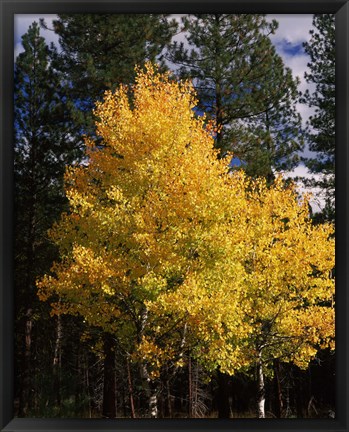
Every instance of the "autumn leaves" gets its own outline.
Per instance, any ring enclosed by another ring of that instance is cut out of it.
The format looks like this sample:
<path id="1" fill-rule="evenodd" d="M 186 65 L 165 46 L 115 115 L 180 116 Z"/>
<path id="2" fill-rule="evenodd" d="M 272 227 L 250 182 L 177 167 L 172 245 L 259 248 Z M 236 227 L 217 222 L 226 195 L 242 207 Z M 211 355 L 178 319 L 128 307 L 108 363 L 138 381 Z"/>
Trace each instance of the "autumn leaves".
<path id="1" fill-rule="evenodd" d="M 71 208 L 51 230 L 51 238 L 60 248 L 61 260 L 55 263 L 51 273 L 37 282 L 39 298 L 51 301 L 53 313 L 79 313 L 91 325 L 113 334 L 133 360 L 144 364 L 152 378 L 157 379 L 165 362 L 177 362 L 178 367 L 183 366 L 183 352 L 189 352 L 208 370 L 220 369 L 230 374 L 259 362 L 266 368 L 276 358 L 305 366 L 320 347 L 333 346 L 334 328 L 334 280 L 331 275 L 334 264 L 334 243 L 331 225 L 313 225 L 308 217 L 307 199 L 299 200 L 293 186 L 286 186 L 280 176 L 270 188 L 264 180 L 251 180 L 242 171 L 228 172 L 229 158 L 219 159 L 214 148 L 214 126 L 195 114 L 196 99 L 191 84 L 172 80 L 168 74 L 161 74 L 149 63 L 144 70 L 138 69 L 136 83 L 132 88 L 120 87 L 115 93 L 107 92 L 104 101 L 96 104 L 97 130 L 104 144 L 97 148 L 92 140 L 86 139 L 88 165 L 71 167 L 66 174 L 66 192 Z"/>

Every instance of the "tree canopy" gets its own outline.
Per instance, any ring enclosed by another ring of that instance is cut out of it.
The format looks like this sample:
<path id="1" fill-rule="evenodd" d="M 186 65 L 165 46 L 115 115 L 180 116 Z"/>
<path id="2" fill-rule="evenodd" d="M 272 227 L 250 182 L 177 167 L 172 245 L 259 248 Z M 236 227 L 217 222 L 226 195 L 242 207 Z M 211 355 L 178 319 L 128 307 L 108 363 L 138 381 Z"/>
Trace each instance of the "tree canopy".
<path id="1" fill-rule="evenodd" d="M 115 92 L 107 91 L 103 101 L 96 104 L 97 132 L 104 142 L 102 148 L 86 137 L 86 162 L 68 168 L 65 177 L 65 189 L 71 208 L 50 231 L 50 238 L 60 249 L 60 259 L 37 284 L 41 301 L 50 299 L 54 314 L 80 314 L 89 324 L 113 335 L 132 360 L 141 363 L 147 382 L 155 382 L 166 362 L 183 366 L 183 352 L 188 349 L 209 371 L 217 367 L 231 374 L 253 364 L 267 364 L 273 357 L 303 365 L 313 358 L 319 346 L 332 346 L 333 328 L 333 297 L 334 281 L 331 274 L 334 256 L 331 225 L 312 226 L 307 210 L 307 199 L 299 202 L 293 186 L 286 187 L 280 177 L 270 188 L 264 180 L 249 179 L 243 172 L 229 172 L 229 158 L 218 158 L 213 146 L 216 129 L 195 113 L 197 102 L 193 88 L 188 82 L 177 82 L 148 63 L 144 69 L 137 68 L 135 84 L 131 86 L 121 85 Z"/>

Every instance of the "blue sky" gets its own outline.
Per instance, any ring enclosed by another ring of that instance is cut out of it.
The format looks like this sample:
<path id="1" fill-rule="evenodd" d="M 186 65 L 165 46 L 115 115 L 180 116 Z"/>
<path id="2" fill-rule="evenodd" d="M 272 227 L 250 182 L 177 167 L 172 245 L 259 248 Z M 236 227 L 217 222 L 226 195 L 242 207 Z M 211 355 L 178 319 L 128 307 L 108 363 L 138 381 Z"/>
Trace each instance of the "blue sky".
<path id="1" fill-rule="evenodd" d="M 300 80 L 299 90 L 303 92 L 307 89 L 311 92 L 315 89 L 306 83 L 304 78 L 304 74 L 308 69 L 307 64 L 310 60 L 303 48 L 302 44 L 310 38 L 309 32 L 312 27 L 312 15 L 308 14 L 281 14 L 277 15 L 268 15 L 267 18 L 271 20 L 276 19 L 279 24 L 276 34 L 270 37 L 278 53 L 282 58 L 285 65 L 291 69 L 294 77 L 298 76 Z M 21 14 L 15 16 L 14 54 L 15 58 L 23 49 L 21 43 L 21 37 L 27 30 L 30 24 L 34 21 L 38 22 L 40 17 L 44 18 L 49 27 L 56 15 L 41 15 Z M 313 111 L 308 106 L 298 103 L 297 108 L 301 115 L 304 124 Z M 41 33 L 45 38 L 48 43 L 58 43 L 57 35 L 52 31 L 47 31 L 41 30 Z M 304 165 L 300 165 L 291 173 L 286 174 L 291 177 L 298 176 L 309 176 Z M 314 200 L 313 205 L 315 211 L 318 206 Z M 321 204 L 321 197 L 319 199 Z"/>
<path id="2" fill-rule="evenodd" d="M 301 43 L 297 43 L 285 42 L 285 43 L 283 46 L 283 52 L 288 55 L 293 56 L 297 56 L 303 54 L 304 50 L 303 44 Z"/>

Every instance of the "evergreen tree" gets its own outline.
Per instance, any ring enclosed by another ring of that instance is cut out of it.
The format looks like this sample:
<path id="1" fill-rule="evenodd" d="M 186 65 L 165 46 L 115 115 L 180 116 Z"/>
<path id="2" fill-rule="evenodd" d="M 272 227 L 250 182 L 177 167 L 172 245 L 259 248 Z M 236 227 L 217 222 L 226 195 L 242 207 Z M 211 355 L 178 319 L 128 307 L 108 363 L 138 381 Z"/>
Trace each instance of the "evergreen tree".
<path id="1" fill-rule="evenodd" d="M 70 88 L 70 97 L 75 105 L 75 121 L 82 126 L 82 132 L 90 134 L 94 132 L 95 120 L 92 113 L 96 100 L 101 100 L 104 91 L 116 89 L 120 83 L 128 84 L 134 81 L 134 64 L 142 65 L 147 60 L 154 61 L 159 56 L 165 45 L 169 43 L 177 26 L 176 22 L 168 20 L 165 15 L 143 14 L 60 14 L 57 20 L 53 21 L 54 30 L 58 35 L 62 51 L 57 57 L 57 66 L 65 75 L 66 81 Z"/>
<path id="2" fill-rule="evenodd" d="M 319 187 L 323 190 L 325 198 L 325 205 L 320 218 L 333 221 L 335 213 L 335 141 L 335 16 L 328 14 L 316 14 L 313 18 L 314 29 L 310 31 L 311 37 L 309 42 L 304 43 L 305 52 L 310 56 L 309 68 L 311 73 L 306 73 L 305 77 L 308 83 L 315 84 L 315 91 L 312 95 L 308 90 L 304 93 L 303 102 L 316 109 L 314 115 L 309 118 L 307 136 L 310 151 L 316 152 L 316 158 L 305 158 L 306 165 L 313 174 L 320 174 L 320 179 L 313 179 L 307 182 L 312 187 Z"/>
<path id="3" fill-rule="evenodd" d="M 14 93 L 15 107 L 14 119 L 15 133 L 14 163 L 15 175 L 15 278 L 17 341 L 16 352 L 17 367 L 23 375 L 18 377 L 22 389 L 17 389 L 20 400 L 20 415 L 26 415 L 30 409 L 30 388 L 33 388 L 32 356 L 34 340 L 33 335 L 40 337 L 39 332 L 35 333 L 35 322 L 49 332 L 55 330 L 44 320 L 50 316 L 43 306 L 38 304 L 34 279 L 49 269 L 51 262 L 56 255 L 56 250 L 48 240 L 46 233 L 48 229 L 60 214 L 66 202 L 63 190 L 63 174 L 66 163 L 70 163 L 79 156 L 79 145 L 71 137 L 72 130 L 65 102 L 67 97 L 61 92 L 60 77 L 52 67 L 51 60 L 53 52 L 49 49 L 40 33 L 38 24 L 34 22 L 22 38 L 24 50 L 17 58 L 15 66 L 15 89 Z M 48 344 L 42 344 L 41 360 L 52 359 L 53 355 Z"/>
<path id="4" fill-rule="evenodd" d="M 248 174 L 255 176 L 264 176 L 272 180 L 274 170 L 290 170 L 298 163 L 298 157 L 295 152 L 302 148 L 302 140 L 300 134 L 300 117 L 295 108 L 298 81 L 292 78 L 291 71 L 283 65 L 282 59 L 277 55 L 268 36 L 277 30 L 277 22 L 268 23 L 263 15 L 201 14 L 183 18 L 183 29 L 188 32 L 187 40 L 191 49 L 186 49 L 183 44 L 173 43 L 167 56 L 170 61 L 179 66 L 180 77 L 192 77 L 200 100 L 200 109 L 216 120 L 218 129 L 215 146 L 220 149 L 222 157 L 229 149 L 242 161 Z"/>

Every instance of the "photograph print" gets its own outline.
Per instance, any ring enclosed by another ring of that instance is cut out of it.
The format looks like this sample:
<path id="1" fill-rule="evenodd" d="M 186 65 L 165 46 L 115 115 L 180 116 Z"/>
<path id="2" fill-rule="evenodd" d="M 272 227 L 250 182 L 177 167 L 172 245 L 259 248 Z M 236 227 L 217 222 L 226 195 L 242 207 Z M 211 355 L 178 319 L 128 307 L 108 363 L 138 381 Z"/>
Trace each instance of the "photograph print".
<path id="1" fill-rule="evenodd" d="M 232 419 L 335 419 L 335 80 L 335 14 L 272 15 L 268 14 L 78 14 L 46 15 L 15 14 L 14 79 L 14 233 L 15 360 L 14 417 L 27 418 Z"/>

